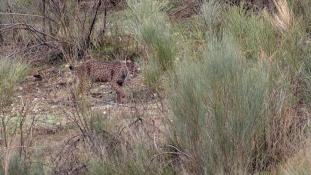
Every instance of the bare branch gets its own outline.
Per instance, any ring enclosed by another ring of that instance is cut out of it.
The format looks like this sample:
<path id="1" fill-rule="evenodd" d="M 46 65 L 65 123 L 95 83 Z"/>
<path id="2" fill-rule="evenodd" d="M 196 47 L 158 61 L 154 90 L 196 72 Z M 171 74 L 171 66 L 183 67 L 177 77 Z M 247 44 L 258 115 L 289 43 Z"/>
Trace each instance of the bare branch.
<path id="1" fill-rule="evenodd" d="M 17 16 L 30 17 L 41 18 L 45 18 L 50 21 L 54 23 L 57 23 L 55 20 L 47 16 L 45 16 L 34 14 L 17 13 L 15 13 L 17 12 L 0 12 L 0 17 L 1 15 L 4 16 Z"/>
<path id="2" fill-rule="evenodd" d="M 86 39 L 85 48 L 86 46 L 85 50 L 86 49 L 89 47 L 90 43 L 90 40 L 92 39 L 90 39 L 93 29 L 94 28 L 98 13 L 98 11 L 101 5 L 102 1 L 100 0 L 98 0 L 98 1 L 95 12 L 94 16 L 92 20 L 91 26 L 90 26 L 88 34 Z"/>
<path id="3" fill-rule="evenodd" d="M 0 15 L 9 15 L 22 16 L 33 17 L 44 18 L 44 16 L 32 14 L 26 14 L 20 13 L 6 12 L 0 12 Z"/>
<path id="4" fill-rule="evenodd" d="M 0 33 L 2 33 L 10 29 L 15 29 L 19 26 L 20 26 L 24 27 L 19 29 L 29 30 L 33 32 L 35 32 L 48 37 L 57 41 L 61 41 L 59 39 L 53 36 L 43 32 L 28 24 L 24 23 L 15 23 L 13 24 L 0 24 L 0 26 L 8 26 L 4 28 L 2 28 L 0 29 Z"/>

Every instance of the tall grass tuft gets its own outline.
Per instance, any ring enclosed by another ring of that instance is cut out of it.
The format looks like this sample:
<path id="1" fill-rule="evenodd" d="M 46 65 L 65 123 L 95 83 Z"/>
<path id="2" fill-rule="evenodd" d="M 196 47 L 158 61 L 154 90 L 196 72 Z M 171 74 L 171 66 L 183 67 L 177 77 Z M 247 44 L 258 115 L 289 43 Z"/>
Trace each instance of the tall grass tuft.
<path id="1" fill-rule="evenodd" d="M 12 120 L 13 115 L 9 113 L 11 110 L 11 105 L 13 101 L 14 91 L 16 87 L 25 77 L 28 69 L 27 65 L 26 65 L 19 61 L 15 60 L 11 60 L 4 58 L 0 58 L 0 111 L 2 115 L 0 117 L 0 135 L 2 143 L 1 145 L 1 153 L 0 151 L 1 158 L 0 158 L 2 166 L 0 173 L 4 172 L 5 175 L 7 173 L 12 174 L 27 173 L 27 170 L 22 162 L 22 161 L 16 159 L 10 155 L 11 149 L 9 143 L 11 137 L 14 137 L 12 133 L 16 124 L 12 127 L 11 123 L 8 121 Z"/>
<path id="2" fill-rule="evenodd" d="M 307 33 L 311 31 L 311 1 L 307 0 L 291 0 L 290 2 L 289 0 L 289 5 L 296 17 L 302 18 L 301 25 L 304 25 L 305 28 Z"/>
<path id="3" fill-rule="evenodd" d="M 281 164 L 278 169 L 278 174 L 283 175 L 307 175 L 311 173 L 311 166 L 310 168 L 311 161 L 310 144 L 309 140 L 306 144 L 306 146 L 299 151 L 296 155 L 288 160 L 288 161 Z"/>
<path id="4" fill-rule="evenodd" d="M 301 130 L 297 131 L 296 124 L 291 113 L 287 114 L 291 107 L 288 83 L 284 77 L 274 76 L 273 70 L 267 62 L 250 62 L 243 55 L 233 37 L 229 34 L 223 34 L 222 39 L 208 38 L 208 46 L 203 60 L 195 63 L 185 62 L 172 77 L 172 94 L 169 101 L 172 112 L 173 139 L 178 146 L 192 157 L 184 165 L 187 170 L 202 174 L 247 174 L 273 167 L 279 161 L 285 159 L 287 155 L 294 151 L 290 148 L 291 142 L 299 143 L 297 139 L 301 134 Z"/>
<path id="5" fill-rule="evenodd" d="M 308 56 L 306 58 L 304 64 L 304 80 L 305 86 L 304 97 L 305 95 L 304 99 L 306 99 L 306 103 L 310 106 L 311 106 L 311 51 L 310 51 Z"/>
<path id="6" fill-rule="evenodd" d="M 226 16 L 224 22 L 224 28 L 232 33 L 235 39 L 241 45 L 241 49 L 245 56 L 249 59 L 257 59 L 259 54 L 263 52 L 269 57 L 273 55 L 278 45 L 278 36 L 277 32 L 269 21 L 264 18 L 264 12 L 259 12 L 259 14 L 255 15 L 252 12 L 245 10 L 242 5 L 241 7 L 230 7 L 225 14 Z"/>
<path id="7" fill-rule="evenodd" d="M 17 175 L 22 174 L 26 175 L 30 174 L 29 170 L 25 165 L 18 155 L 14 155 L 10 161 L 8 170 L 8 174 L 13 175 Z"/>
<path id="8" fill-rule="evenodd" d="M 146 80 L 151 83 L 155 84 L 161 76 L 165 72 L 172 70 L 174 65 L 175 54 L 175 46 L 174 39 L 171 34 L 171 28 L 166 15 L 162 10 L 163 7 L 162 4 L 157 1 L 149 0 L 131 0 L 127 1 L 129 8 L 129 23 L 137 39 L 147 46 L 146 49 L 146 53 L 148 61 L 154 68 L 152 69 L 144 68 L 145 76 Z"/>
<path id="9" fill-rule="evenodd" d="M 111 159 L 91 161 L 90 166 L 90 170 L 89 175 L 99 175 L 103 174 L 112 175 L 121 175 L 125 174 L 132 175 L 142 175 L 146 174 L 155 175 L 170 175 L 174 174 L 173 168 L 162 158 L 158 158 L 153 154 L 155 153 L 152 147 L 150 147 L 150 144 L 139 141 L 140 142 L 128 146 L 131 146 L 131 152 L 126 152 L 128 151 L 123 152 L 122 156 L 115 157 Z"/>
<path id="10" fill-rule="evenodd" d="M 9 105 L 11 103 L 12 97 L 14 91 L 14 87 L 24 78 L 27 72 L 27 65 L 24 64 L 18 61 L 5 59 L 3 58 L 4 59 L 0 59 L 0 99 L 1 99 L 0 104 L 0 108 L 2 111 L 3 107 L 5 107 Z"/>
<path id="11" fill-rule="evenodd" d="M 222 15 L 224 7 L 223 6 L 224 4 L 218 1 L 214 0 L 208 0 L 210 1 L 206 1 L 202 4 L 201 11 L 201 15 L 200 15 L 204 25 L 205 30 L 208 32 L 221 33 L 222 25 Z"/>

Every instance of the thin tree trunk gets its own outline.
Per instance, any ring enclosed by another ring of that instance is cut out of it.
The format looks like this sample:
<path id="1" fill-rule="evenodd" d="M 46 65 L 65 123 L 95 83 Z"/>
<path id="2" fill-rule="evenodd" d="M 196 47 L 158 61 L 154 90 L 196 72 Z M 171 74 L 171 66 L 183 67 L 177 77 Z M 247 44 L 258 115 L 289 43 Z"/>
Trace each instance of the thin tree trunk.
<path id="1" fill-rule="evenodd" d="M 2 33 L 0 31 L 0 46 L 3 44 L 4 40 Z M 1 26 L 2 22 L 0 18 L 0 29 L 1 31 Z"/>
<path id="2" fill-rule="evenodd" d="M 12 31 L 12 33 L 13 41 L 16 42 L 16 37 L 18 32 L 17 29 L 14 28 Z M 10 3 L 10 0 L 7 0 L 7 12 L 12 13 L 13 13 Z M 13 14 L 10 20 L 13 25 L 15 21 L 14 18 L 14 17 Z"/>
<path id="3" fill-rule="evenodd" d="M 90 45 L 92 31 L 93 31 L 96 21 L 99 9 L 101 5 L 102 2 L 103 1 L 99 0 L 98 1 L 95 11 L 93 18 L 91 22 L 91 23 L 87 37 L 86 36 L 85 46 L 84 50 L 88 49 Z"/>
<path id="4" fill-rule="evenodd" d="M 54 33 L 52 25 L 52 21 L 50 20 L 48 20 L 48 24 L 49 32 L 50 35 L 54 36 Z M 46 13 L 46 14 L 44 15 L 49 16 L 49 13 L 48 13 L 51 7 L 50 0 L 47 1 L 49 9 L 45 11 L 47 11 Z"/>
<path id="5" fill-rule="evenodd" d="M 43 18 L 42 23 L 42 27 L 43 33 L 46 33 L 46 4 L 45 0 L 42 0 L 42 14 Z M 46 41 L 46 37 L 44 35 L 43 37 L 44 41 Z"/>
<path id="6" fill-rule="evenodd" d="M 103 25 L 105 25 L 103 27 L 102 34 L 104 37 L 106 30 L 107 16 L 107 7 L 105 4 L 104 11 Z"/>

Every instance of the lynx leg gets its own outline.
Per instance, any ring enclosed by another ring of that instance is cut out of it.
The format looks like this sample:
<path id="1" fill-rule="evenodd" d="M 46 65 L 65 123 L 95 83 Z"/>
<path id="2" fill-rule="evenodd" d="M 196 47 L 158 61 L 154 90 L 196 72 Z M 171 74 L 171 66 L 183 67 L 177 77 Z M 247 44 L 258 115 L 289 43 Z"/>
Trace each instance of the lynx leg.
<path id="1" fill-rule="evenodd" d="M 116 90 L 117 98 L 117 103 L 122 103 L 122 99 L 126 96 L 125 95 L 123 88 L 116 83 L 111 83 L 112 88 L 115 92 Z"/>

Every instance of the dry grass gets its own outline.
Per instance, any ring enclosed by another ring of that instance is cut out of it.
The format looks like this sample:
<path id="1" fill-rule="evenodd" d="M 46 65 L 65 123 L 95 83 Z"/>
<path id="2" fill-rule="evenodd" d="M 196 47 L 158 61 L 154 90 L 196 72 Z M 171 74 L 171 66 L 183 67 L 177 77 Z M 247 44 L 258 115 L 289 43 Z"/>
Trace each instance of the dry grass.
<path id="1" fill-rule="evenodd" d="M 285 163 L 279 167 L 279 173 L 277 174 L 288 175 L 306 175 L 311 173 L 311 169 L 310 168 L 311 163 L 310 144 L 308 140 L 306 146 L 302 149 L 294 156 Z"/>
<path id="2" fill-rule="evenodd" d="M 286 0 L 273 0 L 274 3 L 277 10 L 276 14 L 275 12 L 273 23 L 274 21 L 274 25 L 278 27 L 280 31 L 286 32 L 287 31 L 292 27 L 294 18 Z"/>
<path id="3" fill-rule="evenodd" d="M 94 53 L 98 58 L 106 60 L 132 55 L 144 58 L 144 72 L 124 86 L 127 96 L 124 104 L 118 105 L 112 102 L 115 96 L 108 84 L 97 83 L 86 93 L 77 93 L 72 83 L 72 76 L 63 64 L 49 64 L 53 60 L 45 61 L 49 48 L 60 50 L 67 61 L 79 57 L 79 50 L 85 47 L 97 2 L 87 2 L 92 5 L 79 9 L 76 1 L 68 1 L 48 7 L 48 16 L 57 21 L 50 32 L 47 25 L 43 30 L 41 17 L 27 17 L 29 25 L 20 25 L 24 31 L 13 37 L 13 30 L 4 30 L 9 34 L 4 36 L 5 45 L 22 36 L 18 44 L 0 46 L 0 55 L 24 55 L 27 62 L 32 63 L 28 76 L 15 79 L 9 74 L 0 74 L 0 100 L 6 99 L 7 112 L 5 116 L 10 119 L 10 124 L 6 129 L 9 142 L 0 140 L 0 159 L 2 163 L 0 173 L 13 174 L 152 174 L 246 174 L 268 172 L 275 172 L 279 168 L 279 174 L 309 174 L 309 151 L 300 149 L 305 145 L 305 139 L 309 137 L 310 103 L 310 54 L 309 33 L 310 29 L 308 8 L 303 8 L 303 12 L 299 12 L 300 6 L 284 0 L 274 0 L 275 12 L 263 1 L 238 5 L 240 1 L 230 4 L 207 0 L 200 11 L 198 1 L 184 1 L 190 5 L 176 10 L 182 19 L 170 21 L 166 13 L 169 8 L 164 1 L 130 0 L 129 9 L 109 15 L 105 22 L 103 10 L 91 34 L 91 43 L 85 53 Z M 7 16 L 2 22 L 10 23 L 22 21 L 26 16 L 16 17 Z M 22 83 L 18 86 L 11 86 L 1 82 L 2 77 L 8 82 Z M 11 70 L 10 66 L 0 60 L 0 69 Z M 41 13 L 39 6 L 34 5 L 33 14 Z M 47 40 L 44 50 L 36 46 L 43 44 L 44 35 Z M 110 36 L 102 36 L 102 27 L 107 27 L 105 33 Z M 261 7 L 269 7 L 269 13 L 261 11 Z M 43 79 L 34 79 L 33 74 L 40 74 Z M 1 87 L 5 87 L 7 93 L 1 93 Z M 5 128 L 1 127 L 1 140 Z M 187 20 L 182 18 L 189 15 L 193 16 Z M 17 5 L 13 9 L 22 12 Z M 308 0 L 302 0 L 306 5 Z"/>

